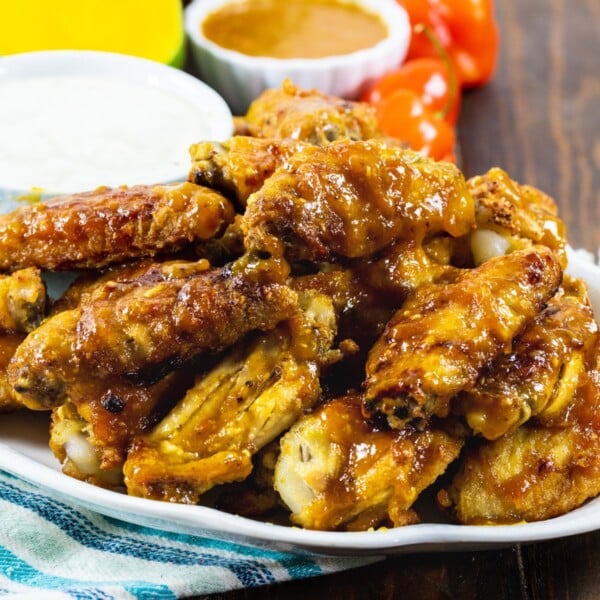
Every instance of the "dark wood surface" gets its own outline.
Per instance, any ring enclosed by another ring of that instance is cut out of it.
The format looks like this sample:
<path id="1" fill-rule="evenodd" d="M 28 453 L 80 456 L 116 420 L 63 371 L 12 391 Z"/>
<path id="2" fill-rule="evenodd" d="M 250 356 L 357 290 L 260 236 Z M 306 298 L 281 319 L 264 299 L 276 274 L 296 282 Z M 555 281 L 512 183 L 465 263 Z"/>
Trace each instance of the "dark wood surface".
<path id="1" fill-rule="evenodd" d="M 555 198 L 568 228 L 571 245 L 596 250 L 600 244 L 600 0 L 496 0 L 496 9 L 501 31 L 501 55 L 495 79 L 484 88 L 465 94 L 459 128 L 463 167 L 468 176 L 483 172 L 493 165 L 502 166 L 517 180 L 538 186 Z M 600 536 L 598 532 L 538 544 L 517 546 L 496 551 L 400 555 L 367 567 L 314 579 L 215 595 L 210 598 L 226 600 L 258 599 L 287 600 L 321 598 L 332 600 L 414 598 L 426 600 L 475 599 L 595 600 L 600 597 Z"/>

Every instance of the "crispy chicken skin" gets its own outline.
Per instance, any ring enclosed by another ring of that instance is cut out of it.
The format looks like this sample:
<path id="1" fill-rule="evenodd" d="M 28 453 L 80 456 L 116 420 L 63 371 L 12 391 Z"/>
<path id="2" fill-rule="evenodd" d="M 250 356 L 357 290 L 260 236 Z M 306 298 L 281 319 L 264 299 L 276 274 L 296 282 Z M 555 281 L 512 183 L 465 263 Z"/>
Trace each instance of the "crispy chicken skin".
<path id="1" fill-rule="evenodd" d="M 549 423 L 569 405 L 583 376 L 592 368 L 599 336 L 598 329 L 583 282 L 567 278 L 564 285 L 514 342 L 511 352 L 500 357 L 486 368 L 472 389 L 459 395 L 453 403 L 453 411 L 464 416 L 474 432 L 492 440 L 511 432 L 531 418 L 537 416 L 537 422 Z"/>
<path id="2" fill-rule="evenodd" d="M 491 442 L 484 442 L 469 449 L 450 487 L 439 494 L 438 499 L 456 519 L 465 524 L 501 524 L 548 519 L 570 511 L 600 492 L 600 374 L 597 369 L 582 374 L 575 393 L 553 425 L 540 423 L 534 418 L 511 433 Z"/>
<path id="3" fill-rule="evenodd" d="M 77 326 L 74 352 L 84 362 L 95 367 L 98 372 L 124 374 L 146 378 L 158 370 L 170 369 L 203 352 L 216 352 L 224 349 L 253 329 L 269 330 L 296 310 L 296 294 L 285 285 L 255 280 L 253 272 L 236 269 L 235 264 L 189 277 L 184 277 L 148 286 L 134 287 L 118 298 L 96 298 L 83 306 Z"/>
<path id="4" fill-rule="evenodd" d="M 100 188 L 94 191 L 57 198 L 47 202 L 21 207 L 9 214 L 0 215 L 0 270 L 13 270 L 34 266 L 50 270 L 62 270 L 98 268 L 117 262 L 174 251 L 193 241 L 211 239 L 234 218 L 234 209 L 229 201 L 213 190 L 186 182 L 181 184 L 111 188 Z"/>
<path id="5" fill-rule="evenodd" d="M 542 246 L 532 250 L 517 251 L 508 255 L 491 259 L 478 268 L 467 270 L 453 283 L 421 287 L 390 320 L 383 334 L 371 350 L 366 365 L 366 414 L 384 414 L 392 427 L 399 428 L 412 421 L 428 420 L 432 415 L 447 416 L 453 395 L 472 387 L 486 365 L 508 349 L 512 341 L 555 292 L 561 282 L 562 272 L 556 256 L 546 248 Z"/>
<path id="6" fill-rule="evenodd" d="M 42 279 L 40 270 L 36 268 L 25 268 L 8 275 L 0 275 L 0 412 L 8 412 L 21 408 L 22 405 L 8 380 L 7 369 L 9 363 L 17 349 L 28 333 L 35 329 L 44 319 L 49 302 L 46 291 L 46 285 Z"/>
<path id="7" fill-rule="evenodd" d="M 331 400 L 300 420 L 281 438 L 281 452 L 275 467 L 274 486 L 290 510 L 292 523 L 309 529 L 332 530 L 363 530 L 381 525 L 400 526 L 418 521 L 417 515 L 411 508 L 421 491 L 433 483 L 457 457 L 463 444 L 463 433 L 459 427 L 454 432 L 433 426 L 423 431 L 408 428 L 398 431 L 376 428 L 361 415 L 362 402 L 360 396 L 348 396 Z"/>
<path id="8" fill-rule="evenodd" d="M 192 165 L 189 175 L 189 181 L 215 189 L 236 201 L 240 206 L 245 207 L 248 197 L 260 189 L 266 180 L 293 154 L 306 147 L 307 143 L 289 139 L 274 139 L 243 136 L 235 136 L 221 143 L 213 142 L 199 142 L 190 147 Z"/>
<path id="9" fill-rule="evenodd" d="M 447 283 L 457 278 L 462 270 L 452 265 L 455 244 L 457 240 L 447 236 L 432 237 L 424 243 L 419 243 L 412 239 L 402 239 L 393 243 L 376 256 L 359 263 L 356 269 L 361 280 L 367 285 L 376 290 L 383 296 L 394 298 L 397 308 L 422 285 L 441 282 Z"/>
<path id="10" fill-rule="evenodd" d="M 313 292 L 302 295 L 299 312 L 275 329 L 239 344 L 208 374 L 201 377 L 185 397 L 152 432 L 135 440 L 124 468 L 126 485 L 130 494 L 169 501 L 197 503 L 202 494 L 215 485 L 247 478 L 252 468 L 251 456 L 291 426 L 305 410 L 311 407 L 320 396 L 319 376 L 321 367 L 336 358 L 331 349 L 336 330 L 335 314 L 330 298 Z"/>
<path id="11" fill-rule="evenodd" d="M 411 151 L 387 146 L 383 143 L 342 141 L 323 148 L 309 146 L 294 155 L 266 181 L 262 188 L 249 198 L 244 219 L 246 230 L 246 247 L 279 256 L 284 254 L 291 259 L 325 261 L 337 256 L 352 258 L 365 257 L 381 250 L 400 237 L 412 237 L 420 242 L 428 234 L 444 232 L 456 237 L 468 233 L 475 225 L 474 203 L 460 171 L 449 163 L 437 163 L 423 158 Z"/>
<path id="12" fill-rule="evenodd" d="M 374 109 L 369 104 L 348 101 L 337 97 L 324 94 L 316 90 L 302 90 L 286 79 L 280 89 L 271 89 L 264 92 L 251 104 L 245 116 L 243 128 L 247 134 L 254 137 L 271 138 L 288 138 L 294 140 L 304 141 L 317 145 L 326 145 L 333 141 L 345 138 L 357 140 L 365 140 L 381 136 Z"/>

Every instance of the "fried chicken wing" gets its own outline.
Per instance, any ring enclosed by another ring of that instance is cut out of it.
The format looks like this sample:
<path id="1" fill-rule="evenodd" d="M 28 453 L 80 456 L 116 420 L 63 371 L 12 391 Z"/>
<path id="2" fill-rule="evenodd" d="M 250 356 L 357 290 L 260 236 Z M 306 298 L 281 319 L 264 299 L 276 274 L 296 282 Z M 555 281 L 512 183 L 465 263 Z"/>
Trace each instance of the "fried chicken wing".
<path id="1" fill-rule="evenodd" d="M 95 367 L 100 373 L 119 373 L 147 377 L 151 372 L 175 366 L 203 352 L 222 350 L 253 329 L 269 330 L 296 310 L 296 294 L 284 284 L 255 281 L 251 274 L 236 271 L 234 267 L 228 266 L 194 276 L 135 288 L 118 298 L 95 299 L 83 306 L 77 327 L 74 351 L 81 360 Z"/>
<path id="2" fill-rule="evenodd" d="M 126 484 L 129 494 L 158 499 L 188 503 L 197 503 L 201 495 L 215 485 L 247 478 L 252 468 L 251 456 L 283 432 L 308 408 L 316 402 L 320 394 L 319 375 L 321 367 L 332 359 L 331 348 L 336 331 L 334 310 L 330 300 L 321 293 L 303 294 L 299 312 L 289 320 L 268 333 L 259 335 L 252 341 L 239 344 L 208 374 L 201 377 L 185 397 L 152 432 L 135 440 L 124 468 Z"/>
<path id="3" fill-rule="evenodd" d="M 28 335 L 9 364 L 9 380 L 25 405 L 34 409 L 49 409 L 67 400 L 70 384 L 77 379 L 82 368 L 92 368 L 98 376 L 127 375 L 140 382 L 156 381 L 182 363 L 202 353 L 222 350 L 253 329 L 269 329 L 296 311 L 296 294 L 285 285 L 261 282 L 242 272 L 233 273 L 231 266 L 207 271 L 204 260 L 197 263 L 177 262 L 173 264 L 150 266 L 141 277 L 123 282 L 108 282 L 93 291 L 80 306 L 54 315 Z"/>
<path id="4" fill-rule="evenodd" d="M 249 198 L 244 218 L 247 248 L 276 256 L 284 254 L 291 259 L 326 261 L 337 256 L 353 258 L 370 256 L 401 237 L 411 237 L 420 242 L 428 234 L 444 232 L 456 237 L 468 233 L 475 224 L 474 203 L 460 171 L 449 163 L 436 163 L 407 150 L 387 146 L 379 142 L 353 142 L 343 141 L 322 148 L 310 146 L 295 154 L 267 180 L 261 189 Z"/>
<path id="5" fill-rule="evenodd" d="M 519 337 L 515 341 L 511 352 L 502 356 L 486 368 L 472 389 L 459 395 L 453 403 L 454 412 L 465 415 L 469 426 L 476 432 L 492 440 L 512 431 L 536 415 L 538 422 L 549 423 L 570 403 L 582 377 L 592 368 L 598 341 L 598 325 L 595 320 L 583 282 L 576 280 L 569 280 Z"/>
<path id="6" fill-rule="evenodd" d="M 45 284 L 38 268 L 25 268 L 8 275 L 0 275 L 0 330 L 26 333 L 38 326 L 44 317 L 48 302 Z"/>
<path id="7" fill-rule="evenodd" d="M 203 260 L 197 262 L 177 261 L 158 263 L 147 260 L 142 262 L 112 268 L 100 275 L 85 274 L 73 284 L 53 307 L 50 316 L 37 328 L 30 332 L 19 346 L 7 368 L 9 381 L 19 402 L 32 410 L 48 410 L 68 401 L 71 393 L 70 388 L 86 377 L 81 374 L 85 369 L 75 352 L 76 332 L 83 305 L 97 297 L 105 301 L 122 296 L 137 288 L 150 288 L 186 274 L 190 276 L 206 271 L 209 267 L 207 261 Z"/>
<path id="8" fill-rule="evenodd" d="M 248 197 L 261 188 L 265 181 L 293 154 L 306 147 L 307 143 L 289 139 L 274 139 L 243 136 L 235 136 L 224 142 L 201 142 L 190 146 L 192 165 L 189 176 L 189 181 L 215 189 L 236 201 L 240 206 L 245 207 Z"/>
<path id="9" fill-rule="evenodd" d="M 47 307 L 49 303 L 47 296 L 46 286 L 41 276 L 41 272 L 36 268 L 25 268 L 8 275 L 0 275 L 0 412 L 8 412 L 23 407 L 8 380 L 7 371 L 8 365 L 18 347 L 24 339 L 27 333 L 35 329 L 41 322 L 45 316 Z"/>
<path id="10" fill-rule="evenodd" d="M 234 209 L 229 201 L 213 190 L 186 182 L 182 184 L 112 188 L 104 188 L 18 208 L 10 214 L 0 215 L 0 270 L 13 270 L 33 266 L 53 270 L 67 270 L 87 268 L 100 268 L 108 264 L 180 249 L 184 245 L 193 241 L 210 239 L 223 229 L 234 218 Z"/>
<path id="11" fill-rule="evenodd" d="M 324 94 L 316 90 L 303 90 L 294 85 L 287 79 L 280 89 L 270 89 L 263 92 L 250 106 L 244 119 L 244 129 L 250 136 L 268 138 L 286 138 L 303 141 L 318 145 L 325 145 L 333 141 L 344 138 L 359 140 L 365 140 L 381 136 L 374 109 L 366 103 L 353 102 L 337 97 Z"/>
<path id="12" fill-rule="evenodd" d="M 555 254 L 541 245 L 534 250 L 522 251 L 491 259 L 476 269 L 466 270 L 454 283 L 421 287 L 391 319 L 382 335 L 370 352 L 366 367 L 366 410 L 368 414 L 384 414 L 392 427 L 400 428 L 410 421 L 427 420 L 431 415 L 444 416 L 448 414 L 451 398 L 461 391 L 472 387 L 485 366 L 510 347 L 512 340 L 539 311 L 547 300 L 555 293 L 561 281 L 562 272 Z"/>
<path id="13" fill-rule="evenodd" d="M 473 233 L 472 245 L 477 265 L 495 254 L 503 254 L 508 250 L 514 250 L 532 244 L 542 244 L 553 250 L 559 258 L 563 269 L 567 266 L 565 225 L 557 214 L 557 207 L 551 198 L 533 186 L 521 185 L 510 178 L 506 172 L 498 168 L 492 168 L 486 174 L 473 177 L 467 181 L 468 188 L 476 201 L 477 228 Z"/>
<path id="14" fill-rule="evenodd" d="M 410 238 L 400 240 L 390 245 L 374 258 L 366 260 L 358 266 L 357 270 L 361 279 L 372 288 L 379 291 L 380 295 L 394 298 L 397 307 L 423 285 L 441 282 L 450 282 L 460 274 L 461 270 L 451 265 L 454 237 L 440 236 L 429 240 L 425 243 L 420 243 Z"/>
<path id="15" fill-rule="evenodd" d="M 0 413 L 9 412 L 22 408 L 22 405 L 9 382 L 6 370 L 9 363 L 17 348 L 23 340 L 25 335 L 21 333 L 9 332 L 0 332 Z"/>
<path id="16" fill-rule="evenodd" d="M 454 431 L 433 427 L 420 431 L 410 428 L 399 431 L 376 428 L 363 417 L 361 411 L 362 402 L 359 396 L 349 396 L 332 400 L 298 421 L 281 439 L 281 454 L 275 466 L 274 487 L 292 512 L 291 519 L 293 523 L 309 529 L 332 530 L 362 530 L 382 525 L 400 526 L 418 521 L 418 517 L 411 507 L 421 492 L 435 481 L 457 457 L 463 444 L 463 432 L 458 428 Z"/>
<path id="17" fill-rule="evenodd" d="M 439 501 L 463 524 L 500 524 L 542 520 L 554 517 L 578 507 L 586 500 L 600 494 L 600 375 L 597 369 L 582 374 L 577 389 L 562 413 L 562 424 L 544 425 L 532 419 L 511 433 L 491 442 L 484 442 L 471 448 L 462 461 L 461 468 L 448 489 L 439 494 Z"/>
<path id="18" fill-rule="evenodd" d="M 73 477 L 106 487 L 123 486 L 122 468 L 129 445 L 134 437 L 147 431 L 158 422 L 184 393 L 184 384 L 188 379 L 183 372 L 171 373 L 152 385 L 133 383 L 125 378 L 115 376 L 107 378 L 98 377 L 91 368 L 79 371 L 79 377 L 69 385 L 69 400 L 53 410 L 50 434 L 50 448 L 61 463 L 63 472 Z"/>

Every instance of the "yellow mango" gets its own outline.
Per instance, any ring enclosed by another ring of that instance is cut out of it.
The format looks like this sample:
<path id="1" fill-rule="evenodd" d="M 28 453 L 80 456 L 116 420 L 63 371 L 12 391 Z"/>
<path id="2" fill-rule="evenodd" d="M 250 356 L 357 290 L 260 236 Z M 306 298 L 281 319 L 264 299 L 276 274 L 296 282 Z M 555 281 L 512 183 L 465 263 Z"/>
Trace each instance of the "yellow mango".
<path id="1" fill-rule="evenodd" d="M 177 66 L 182 66 L 185 58 L 185 36 L 183 26 L 182 0 L 12 0 L 0 0 L 0 55 L 39 50 L 70 49 L 103 50 L 142 57 Z"/>

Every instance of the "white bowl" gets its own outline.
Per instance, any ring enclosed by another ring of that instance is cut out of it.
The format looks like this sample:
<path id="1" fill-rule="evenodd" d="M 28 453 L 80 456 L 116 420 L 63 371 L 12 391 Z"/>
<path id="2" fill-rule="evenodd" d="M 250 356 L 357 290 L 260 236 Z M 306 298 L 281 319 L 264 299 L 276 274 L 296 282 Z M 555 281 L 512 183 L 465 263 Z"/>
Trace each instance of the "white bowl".
<path id="1" fill-rule="evenodd" d="M 223 140 L 233 133 L 232 115 L 224 100 L 212 89 L 194 77 L 174 68 L 150 60 L 113 53 L 89 51 L 43 51 L 0 57 L 0 208 L 4 211 L 16 204 L 16 198 L 31 193 L 31 188 L 40 188 L 44 196 L 88 190 L 99 186 L 176 181 L 187 177 L 190 164 L 188 146 L 201 139 Z"/>
<path id="2" fill-rule="evenodd" d="M 317 89 L 322 92 L 354 100 L 376 79 L 402 62 L 406 54 L 410 37 L 410 24 L 406 11 L 394 0 L 355 0 L 356 4 L 379 16 L 388 29 L 388 36 L 375 46 L 348 54 L 315 59 L 284 59 L 250 56 L 224 48 L 207 39 L 203 34 L 201 26 L 207 15 L 232 0 L 195 0 L 185 9 L 185 28 L 191 43 L 192 54 L 203 80 L 216 90 L 224 97 L 235 114 L 244 114 L 250 103 L 265 89 L 279 87 L 284 79 L 288 78 L 300 88 Z"/>

